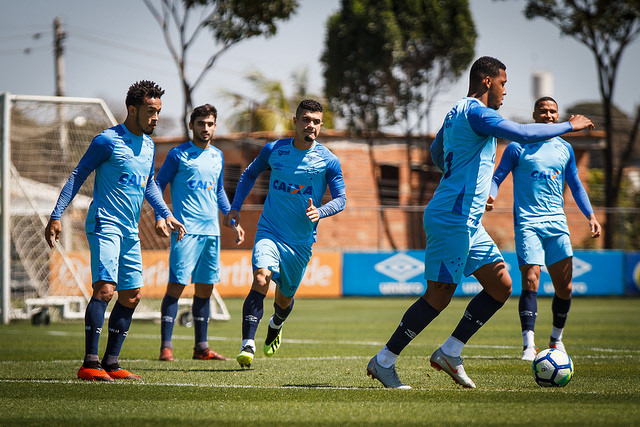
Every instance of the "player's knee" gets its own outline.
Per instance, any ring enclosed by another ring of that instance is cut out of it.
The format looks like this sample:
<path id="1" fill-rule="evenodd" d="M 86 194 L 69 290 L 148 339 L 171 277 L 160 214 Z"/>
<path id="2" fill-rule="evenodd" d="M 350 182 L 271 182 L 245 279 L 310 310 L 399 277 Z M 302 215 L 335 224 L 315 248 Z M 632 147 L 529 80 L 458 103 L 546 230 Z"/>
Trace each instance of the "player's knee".
<path id="1" fill-rule="evenodd" d="M 253 282 L 252 287 L 253 288 L 257 290 L 261 290 L 268 287 L 270 283 L 270 274 L 264 271 L 260 270 L 254 274 L 254 278 Z"/>
<path id="2" fill-rule="evenodd" d="M 107 284 L 97 282 L 94 284 L 93 297 L 109 303 L 113 297 L 115 293 L 115 286 Z"/>
<path id="3" fill-rule="evenodd" d="M 572 284 L 571 282 L 566 285 L 555 289 L 555 293 L 559 298 L 567 300 L 571 298 L 572 290 Z"/>
<path id="4" fill-rule="evenodd" d="M 123 305 L 130 308 L 136 308 L 139 303 L 141 299 L 141 294 L 142 293 L 138 292 L 134 294 L 120 294 L 118 297 L 118 301 Z"/>

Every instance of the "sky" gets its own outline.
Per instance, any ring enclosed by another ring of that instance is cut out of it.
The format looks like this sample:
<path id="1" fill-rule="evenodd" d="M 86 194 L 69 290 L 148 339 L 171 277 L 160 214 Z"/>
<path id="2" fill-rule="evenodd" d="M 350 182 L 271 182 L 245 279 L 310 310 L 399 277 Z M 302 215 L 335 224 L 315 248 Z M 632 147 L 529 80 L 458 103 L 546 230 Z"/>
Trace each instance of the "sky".
<path id="1" fill-rule="evenodd" d="M 179 121 L 182 109 L 182 92 L 176 67 L 167 48 L 160 28 L 142 0 L 0 0 L 0 92 L 24 95 L 51 95 L 55 94 L 53 48 L 53 20 L 60 17 L 67 36 L 65 42 L 65 95 L 77 97 L 97 97 L 105 99 L 116 114 L 124 114 L 124 98 L 130 84 L 141 79 L 153 80 L 165 89 L 161 119 L 164 135 L 180 135 Z M 470 6 L 477 32 L 476 57 L 486 55 L 498 58 L 507 65 L 507 95 L 500 110 L 503 116 L 513 120 L 530 121 L 534 97 L 531 77 L 538 72 L 550 73 L 553 81 L 552 92 L 563 113 L 567 106 L 580 102 L 600 100 L 595 61 L 590 50 L 542 19 L 527 20 L 522 13 L 524 0 L 470 0 Z M 268 79 L 282 81 L 287 95 L 291 94 L 292 74 L 307 69 L 310 92 L 321 95 L 323 86 L 322 67 L 320 60 L 324 48 L 327 18 L 339 10 L 340 0 L 300 0 L 300 8 L 290 19 L 279 24 L 277 35 L 270 38 L 255 38 L 238 43 L 223 54 L 194 93 L 194 105 L 212 103 L 219 109 L 217 135 L 229 133 L 226 121 L 233 112 L 231 99 L 223 94 L 230 92 L 256 99 L 260 96 L 246 78 L 248 72 L 259 71 Z M 626 47 L 619 69 L 613 103 L 630 115 L 640 103 L 640 86 L 637 75 L 640 64 L 640 39 Z M 466 95 L 468 86 L 468 71 L 459 80 L 436 98 L 428 130 L 435 133 L 447 112 L 457 100 Z M 193 77 L 214 50 L 214 40 L 204 31 L 190 54 L 188 65 Z"/>

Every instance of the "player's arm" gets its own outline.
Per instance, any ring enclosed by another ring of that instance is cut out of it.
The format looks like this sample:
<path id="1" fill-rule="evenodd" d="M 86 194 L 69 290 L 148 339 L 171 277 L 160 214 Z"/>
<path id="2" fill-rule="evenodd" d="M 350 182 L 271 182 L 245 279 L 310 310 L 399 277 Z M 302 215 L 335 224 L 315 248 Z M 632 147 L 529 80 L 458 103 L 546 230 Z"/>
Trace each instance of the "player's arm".
<path id="1" fill-rule="evenodd" d="M 530 143 L 544 141 L 554 137 L 565 133 L 594 127 L 593 123 L 587 118 L 583 116 L 572 116 L 570 120 L 565 122 L 549 124 L 547 123 L 537 123 L 521 124 L 504 119 L 497 111 L 486 107 L 477 106 L 470 109 L 468 114 L 469 122 L 474 132 L 480 135 L 492 136 L 522 143 Z"/>
<path id="2" fill-rule="evenodd" d="M 224 161 L 222 158 L 220 172 L 217 183 L 217 195 L 218 207 L 222 212 L 225 216 L 230 210 L 230 204 L 226 192 L 224 188 L 224 178 L 223 174 L 224 166 Z M 230 224 L 236 235 L 235 243 L 238 245 L 242 244 L 244 241 L 244 237 L 245 233 L 243 228 L 234 220 L 232 224 Z"/>
<path id="3" fill-rule="evenodd" d="M 267 144 L 263 147 L 258 155 L 252 162 L 243 172 L 239 180 L 231 207 L 227 214 L 225 214 L 223 224 L 228 227 L 234 226 L 231 223 L 240 224 L 240 216 L 239 212 L 246 198 L 254 185 L 257 178 L 268 166 L 268 161 L 274 146 L 276 142 L 272 142 Z"/>
<path id="4" fill-rule="evenodd" d="M 601 226 L 596 217 L 586 191 L 583 186 L 579 178 L 574 152 L 572 148 L 568 143 L 564 142 L 566 147 L 568 147 L 570 155 L 565 174 L 565 179 L 578 206 L 581 211 L 589 221 L 589 227 L 593 238 L 599 237 L 601 233 Z"/>
<path id="5" fill-rule="evenodd" d="M 498 191 L 500 185 L 508 175 L 514 169 L 518 162 L 520 154 L 519 145 L 516 143 L 512 142 L 505 148 L 500 162 L 492 178 L 491 187 L 486 206 L 486 210 L 490 211 L 494 208 L 494 204 Z"/>
<path id="6" fill-rule="evenodd" d="M 345 186 L 340 164 L 337 158 L 335 156 L 327 163 L 326 176 L 327 184 L 332 198 L 329 202 L 317 208 L 317 212 L 313 212 L 313 202 L 310 198 L 310 205 L 307 209 L 307 216 L 314 222 L 326 217 L 334 215 L 342 211 L 346 206 L 346 195 Z"/>
<path id="7" fill-rule="evenodd" d="M 180 241 L 186 232 L 186 228 L 174 217 L 164 201 L 160 190 L 154 177 L 154 171 L 155 167 L 153 160 L 151 166 L 145 190 L 145 198 L 149 203 L 156 213 L 160 212 L 160 215 L 166 222 L 168 228 L 173 231 L 177 231 L 178 235 L 177 240 Z M 168 237 L 168 233 L 164 237 Z"/>
<path id="8" fill-rule="evenodd" d="M 444 173 L 445 171 L 444 159 L 443 138 L 444 127 L 441 127 L 430 147 L 431 157 L 434 164 Z"/>
<path id="9" fill-rule="evenodd" d="M 78 164 L 70 175 L 61 192 L 45 229 L 45 239 L 51 249 L 53 248 L 54 242 L 59 240 L 62 229 L 60 218 L 65 210 L 71 202 L 89 175 L 102 163 L 109 159 L 113 152 L 114 145 L 109 139 L 99 135 L 93 139 L 90 145 Z"/>
<path id="10" fill-rule="evenodd" d="M 179 166 L 179 153 L 177 149 L 173 148 L 169 152 L 158 173 L 155 178 L 156 183 L 159 189 L 161 195 L 163 195 L 166 187 L 174 178 Z M 162 215 L 162 213 L 154 210 L 156 221 L 155 229 L 157 236 L 166 237 L 170 236 L 170 232 L 166 221 Z"/>

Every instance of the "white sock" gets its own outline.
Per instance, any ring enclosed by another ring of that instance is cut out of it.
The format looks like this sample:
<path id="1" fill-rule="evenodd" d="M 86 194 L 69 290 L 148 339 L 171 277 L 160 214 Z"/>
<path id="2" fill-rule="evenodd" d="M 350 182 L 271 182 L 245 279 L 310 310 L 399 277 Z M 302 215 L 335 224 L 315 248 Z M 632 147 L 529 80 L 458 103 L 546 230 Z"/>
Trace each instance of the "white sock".
<path id="1" fill-rule="evenodd" d="M 376 356 L 378 364 L 384 368 L 388 368 L 395 364 L 397 359 L 398 355 L 393 353 L 385 346 Z"/>
<path id="2" fill-rule="evenodd" d="M 562 337 L 563 329 L 565 328 L 559 328 L 553 327 L 552 329 L 551 336 L 551 340 L 560 341 L 561 341 Z"/>
<path id="3" fill-rule="evenodd" d="M 522 332 L 523 340 L 523 344 L 526 348 L 530 346 L 535 347 L 534 338 L 534 331 L 530 330 L 526 330 Z"/>
<path id="4" fill-rule="evenodd" d="M 461 351 L 465 344 L 463 342 L 452 336 L 450 336 L 441 347 L 441 349 L 447 356 L 458 357 L 461 355 Z"/>
<path id="5" fill-rule="evenodd" d="M 243 340 L 242 341 L 241 348 L 243 348 L 248 345 L 255 351 L 256 350 L 255 341 L 252 339 L 245 339 Z"/>
<path id="6" fill-rule="evenodd" d="M 273 316 L 272 316 L 269 321 L 269 327 L 273 328 L 274 329 L 281 329 L 283 323 L 279 325 L 276 325 L 273 320 Z"/>

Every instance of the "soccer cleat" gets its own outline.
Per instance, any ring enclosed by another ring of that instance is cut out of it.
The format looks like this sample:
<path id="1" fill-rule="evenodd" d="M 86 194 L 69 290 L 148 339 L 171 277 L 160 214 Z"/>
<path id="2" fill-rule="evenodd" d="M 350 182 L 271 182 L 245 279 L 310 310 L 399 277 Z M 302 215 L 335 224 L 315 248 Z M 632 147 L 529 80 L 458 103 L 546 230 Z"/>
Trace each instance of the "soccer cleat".
<path id="1" fill-rule="evenodd" d="M 131 373 L 123 368 L 117 363 L 109 366 L 105 365 L 105 370 L 108 375 L 114 380 L 119 379 L 130 379 L 141 380 L 142 377 Z"/>
<path id="2" fill-rule="evenodd" d="M 269 326 L 263 349 L 265 356 L 270 357 L 276 352 L 279 347 L 281 343 L 282 337 L 282 328 L 278 329 L 275 329 Z"/>
<path id="3" fill-rule="evenodd" d="M 467 376 L 463 366 L 463 359 L 460 357 L 453 357 L 446 355 L 439 347 L 432 355 L 430 359 L 430 363 L 432 367 L 438 370 L 442 370 L 448 374 L 457 383 L 461 385 L 465 388 L 476 388 L 474 382 Z"/>
<path id="4" fill-rule="evenodd" d="M 99 362 L 92 363 L 87 363 L 82 365 L 77 374 L 77 378 L 88 381 L 103 381 L 110 382 L 114 381 L 112 377 L 103 369 Z"/>
<path id="5" fill-rule="evenodd" d="M 172 348 L 168 347 L 162 347 L 160 353 L 159 360 L 164 361 L 174 361 L 175 359 L 172 350 Z"/>
<path id="6" fill-rule="evenodd" d="M 549 344 L 549 348 L 553 348 L 561 351 L 565 353 L 566 353 L 565 347 L 563 343 L 560 339 L 555 339 L 551 338 Z"/>
<path id="7" fill-rule="evenodd" d="M 255 351 L 251 346 L 248 345 L 243 347 L 241 351 L 238 355 L 236 359 L 242 368 L 250 368 L 254 357 Z"/>
<path id="8" fill-rule="evenodd" d="M 537 349 L 533 346 L 524 346 L 523 349 L 523 353 L 521 359 L 521 360 L 526 361 L 532 361 L 534 360 L 537 353 Z"/>
<path id="9" fill-rule="evenodd" d="M 212 350 L 209 347 L 204 350 L 200 351 L 194 348 L 193 359 L 198 360 L 216 360 L 225 361 L 230 359 Z"/>
<path id="10" fill-rule="evenodd" d="M 384 368 L 378 364 L 376 355 L 369 362 L 367 366 L 367 375 L 372 377 L 372 379 L 376 379 L 382 383 L 386 388 L 405 389 L 411 389 L 411 386 L 403 384 L 400 380 L 395 368 L 395 364 L 388 368 Z"/>

